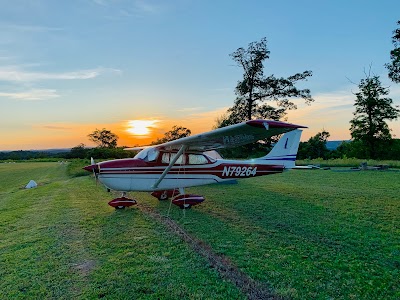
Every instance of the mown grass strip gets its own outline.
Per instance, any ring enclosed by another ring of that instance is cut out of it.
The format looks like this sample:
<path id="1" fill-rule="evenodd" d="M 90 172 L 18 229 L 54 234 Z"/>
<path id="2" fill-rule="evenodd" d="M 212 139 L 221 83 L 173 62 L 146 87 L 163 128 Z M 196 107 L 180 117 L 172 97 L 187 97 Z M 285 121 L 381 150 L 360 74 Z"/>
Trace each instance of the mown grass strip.
<path id="1" fill-rule="evenodd" d="M 217 270 L 221 277 L 227 279 L 237 286 L 247 297 L 249 299 L 283 299 L 274 293 L 265 283 L 257 282 L 241 271 L 225 256 L 216 254 L 211 247 L 200 240 L 188 234 L 184 229 L 171 219 L 162 215 L 149 206 L 141 204 L 137 204 L 139 209 L 168 228 L 173 233 L 177 235 L 190 245 L 193 250 L 207 259 L 208 263 Z"/>
<path id="2" fill-rule="evenodd" d="M 271 289 L 279 297 L 297 299 L 400 299 L 400 173 L 382 171 L 338 172 L 314 170 L 286 172 L 282 174 L 240 181 L 238 185 L 214 185 L 188 189 L 187 192 L 205 195 L 206 202 L 184 213 L 174 206 L 168 216 L 195 241 L 201 241 L 219 257 L 223 257 L 247 277 Z M 88 177 L 68 178 L 64 166 L 58 164 L 29 163 L 21 164 L 0 165 L 0 282 L 1 297 L 14 299 L 35 298 L 84 299 L 88 298 L 187 299 L 242 299 L 248 297 L 220 274 L 187 243 L 156 220 L 136 208 L 115 211 L 106 204 L 113 197 Z M 139 201 L 164 216 L 169 210 L 169 203 L 156 200 L 147 193 L 133 193 Z M 32 190 L 19 189 L 31 179 L 38 180 L 39 188 Z"/>
<path id="3" fill-rule="evenodd" d="M 92 299 L 97 298 L 122 299 L 245 299 L 244 295 L 231 283 L 221 279 L 216 271 L 208 266 L 207 262 L 178 238 L 135 208 L 117 211 L 107 205 L 108 194 L 89 177 L 68 178 L 65 170 L 56 163 L 41 168 L 41 163 L 26 163 L 24 175 L 17 171 L 15 179 L 13 169 L 6 170 L 7 181 L 14 186 L 4 186 L 0 183 L 2 194 L 0 198 L 0 286 L 1 298 L 10 299 Z M 31 190 L 19 190 L 20 183 L 31 177 L 36 167 L 40 170 L 44 178 L 49 174 L 55 173 L 46 184 Z"/>
<path id="4" fill-rule="evenodd" d="M 208 244 L 214 252 L 225 256 L 244 273 L 256 280 L 270 285 L 277 295 L 297 299 L 331 298 L 340 299 L 399 299 L 400 295 L 400 255 L 400 173 L 383 171 L 371 172 L 344 173 L 321 170 L 293 171 L 277 175 L 240 181 L 237 185 L 213 185 L 188 189 L 187 192 L 204 195 L 207 201 L 187 212 L 184 219 L 180 210 L 171 210 L 170 216 L 191 235 Z M 169 204 L 153 199 L 145 194 L 138 194 L 138 199 L 145 201 L 163 215 L 167 212 Z"/>
<path id="5" fill-rule="evenodd" d="M 400 167 L 400 161 L 392 160 L 377 160 L 365 159 L 347 158 L 343 158 L 329 159 L 325 160 L 321 158 L 317 159 L 311 159 L 297 160 L 296 165 L 304 166 L 305 165 L 319 165 L 322 167 L 359 167 L 363 163 L 367 163 L 368 166 L 386 165 L 390 168 L 394 168 L 399 169 Z"/>

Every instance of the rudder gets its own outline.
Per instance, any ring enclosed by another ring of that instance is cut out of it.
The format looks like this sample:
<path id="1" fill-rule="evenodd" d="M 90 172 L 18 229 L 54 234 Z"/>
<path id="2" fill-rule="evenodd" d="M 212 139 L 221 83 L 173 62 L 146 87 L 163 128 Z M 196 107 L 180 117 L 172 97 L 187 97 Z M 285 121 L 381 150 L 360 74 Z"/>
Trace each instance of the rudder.
<path id="1" fill-rule="evenodd" d="M 256 160 L 262 160 L 268 162 L 268 164 L 284 165 L 285 168 L 288 169 L 295 167 L 295 162 L 301 137 L 302 131 L 297 129 L 284 134 L 275 145 L 269 153 L 265 156 Z"/>

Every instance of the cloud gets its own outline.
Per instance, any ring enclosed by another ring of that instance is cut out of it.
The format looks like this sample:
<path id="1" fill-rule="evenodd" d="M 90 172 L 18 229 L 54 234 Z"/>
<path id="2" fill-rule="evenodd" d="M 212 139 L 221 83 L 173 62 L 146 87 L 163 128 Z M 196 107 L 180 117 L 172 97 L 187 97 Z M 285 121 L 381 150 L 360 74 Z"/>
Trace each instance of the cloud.
<path id="1" fill-rule="evenodd" d="M 135 2 L 134 0 L 134 7 L 136 12 L 151 13 L 149 14 L 159 13 L 162 9 L 162 7 L 161 6 L 154 3 L 150 3 L 151 1 L 140 0 L 136 0 Z"/>
<path id="2" fill-rule="evenodd" d="M 2 62 L 6 61 L 10 61 L 14 58 L 13 57 L 9 56 L 1 56 L 0 54 L 0 61 L 4 61 Z"/>
<path id="3" fill-rule="evenodd" d="M 193 112 L 193 113 L 188 115 L 188 117 L 192 118 L 201 119 L 208 119 L 212 118 L 214 122 L 218 117 L 219 117 L 225 114 L 229 108 L 230 107 L 220 107 L 212 110 L 201 112 Z"/>
<path id="4" fill-rule="evenodd" d="M 192 112 L 199 111 L 203 109 L 203 107 L 188 107 L 186 108 L 179 109 L 176 111 L 181 112 L 187 113 Z"/>
<path id="5" fill-rule="evenodd" d="M 107 5 L 107 1 L 105 0 L 92 0 L 92 2 L 98 5 L 105 6 Z"/>
<path id="6" fill-rule="evenodd" d="M 41 126 L 44 128 L 54 130 L 71 130 L 72 128 L 65 127 L 52 125 L 44 125 L 46 126 Z"/>
<path id="7" fill-rule="evenodd" d="M 0 68 L 0 81 L 17 82 L 30 82 L 44 80 L 79 80 L 91 79 L 99 76 L 105 73 L 116 73 L 118 74 L 122 72 L 116 69 L 106 68 L 98 67 L 100 68 L 82 70 L 67 72 L 52 73 L 48 72 L 33 72 L 25 70 L 17 66 L 4 66 Z"/>
<path id="8" fill-rule="evenodd" d="M 28 101 L 47 100 L 59 97 L 60 95 L 57 94 L 56 90 L 52 89 L 32 89 L 27 91 L 21 92 L 0 92 L 0 97 L 5 97 L 15 99 L 15 100 Z"/>
<path id="9" fill-rule="evenodd" d="M 62 28 L 33 25 L 28 25 L 10 24 L 0 24 L 0 28 L 10 31 L 18 31 L 22 32 L 31 33 L 38 32 L 36 33 L 49 32 L 59 31 L 63 30 Z"/>
<path id="10" fill-rule="evenodd" d="M 121 17 L 139 17 L 147 15 L 152 15 L 161 13 L 165 8 L 165 3 L 161 2 L 157 3 L 157 1 L 145 0 L 131 0 L 119 1 L 118 3 L 114 0 L 92 0 L 93 3 L 99 6 L 107 8 L 109 14 L 114 12 L 114 16 L 108 16 L 108 18 L 113 19 Z M 159 4 L 163 3 L 163 5 Z"/>
<path id="11" fill-rule="evenodd" d="M 400 86 L 398 85 L 393 85 L 389 87 L 390 91 L 389 97 L 393 99 L 394 102 L 400 104 Z"/>

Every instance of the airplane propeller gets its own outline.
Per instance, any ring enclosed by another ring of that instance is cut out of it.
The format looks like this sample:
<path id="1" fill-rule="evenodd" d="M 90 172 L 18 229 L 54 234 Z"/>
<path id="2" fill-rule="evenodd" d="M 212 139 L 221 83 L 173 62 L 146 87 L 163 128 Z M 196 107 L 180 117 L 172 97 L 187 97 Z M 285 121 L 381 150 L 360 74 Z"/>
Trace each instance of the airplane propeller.
<path id="1" fill-rule="evenodd" d="M 95 178 L 96 186 L 98 186 L 98 182 L 99 182 L 97 173 L 96 173 L 94 169 L 93 172 Z"/>
<path id="2" fill-rule="evenodd" d="M 96 172 L 96 168 L 92 168 L 94 177 L 96 182 L 96 186 L 98 186 L 98 180 L 99 182 L 98 177 L 98 173 Z M 96 165 L 96 164 L 94 160 L 92 156 L 91 158 L 91 166 Z"/>

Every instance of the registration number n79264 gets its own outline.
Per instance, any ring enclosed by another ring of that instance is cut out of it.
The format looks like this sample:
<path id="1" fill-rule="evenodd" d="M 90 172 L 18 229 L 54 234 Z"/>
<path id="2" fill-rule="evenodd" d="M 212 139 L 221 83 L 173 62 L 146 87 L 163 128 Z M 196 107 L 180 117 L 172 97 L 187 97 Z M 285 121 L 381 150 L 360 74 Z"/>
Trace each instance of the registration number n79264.
<path id="1" fill-rule="evenodd" d="M 222 176 L 229 176 L 240 177 L 251 176 L 255 176 L 257 171 L 257 167 L 252 168 L 254 167 L 238 166 L 224 166 L 223 173 L 222 171 Z"/>

